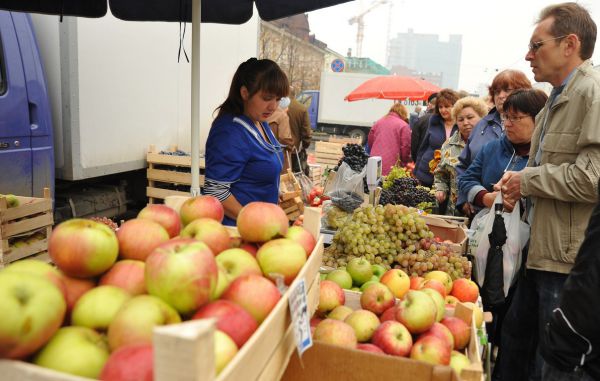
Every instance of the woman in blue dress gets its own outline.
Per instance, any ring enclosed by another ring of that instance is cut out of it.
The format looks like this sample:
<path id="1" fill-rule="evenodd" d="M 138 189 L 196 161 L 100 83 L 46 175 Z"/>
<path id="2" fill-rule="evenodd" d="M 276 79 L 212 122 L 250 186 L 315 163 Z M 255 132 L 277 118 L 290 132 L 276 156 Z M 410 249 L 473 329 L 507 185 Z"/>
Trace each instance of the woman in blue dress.
<path id="1" fill-rule="evenodd" d="M 233 226 L 242 207 L 250 202 L 257 201 L 277 203 L 279 192 L 279 180 L 284 158 L 282 149 L 266 121 L 277 108 L 281 98 L 287 96 L 289 89 L 289 84 L 286 74 L 272 60 L 251 58 L 240 65 L 234 75 L 227 99 L 217 108 L 218 114 L 211 127 L 206 145 L 206 173 L 203 193 L 217 197 L 221 202 L 225 211 L 224 224 Z"/>

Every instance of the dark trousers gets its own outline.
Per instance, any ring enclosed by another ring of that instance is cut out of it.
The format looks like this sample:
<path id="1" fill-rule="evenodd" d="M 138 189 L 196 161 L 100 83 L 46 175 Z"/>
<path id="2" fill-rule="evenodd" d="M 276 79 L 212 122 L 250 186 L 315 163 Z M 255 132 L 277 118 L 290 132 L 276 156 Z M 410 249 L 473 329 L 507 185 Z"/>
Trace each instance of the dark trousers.
<path id="1" fill-rule="evenodd" d="M 542 376 L 544 381 L 591 381 L 594 379 L 586 373 L 581 369 L 575 371 L 569 372 L 562 371 L 558 369 L 547 363 L 544 363 L 542 371 Z"/>
<path id="2" fill-rule="evenodd" d="M 538 350 L 538 343 L 540 334 L 549 320 L 553 309 L 558 307 L 561 290 L 568 275 L 550 272 L 534 270 L 528 270 L 520 275 L 514 297 L 504 319 L 501 335 L 501 354 L 494 370 L 494 378 L 501 380 L 514 381 L 541 380 L 543 361 Z"/>

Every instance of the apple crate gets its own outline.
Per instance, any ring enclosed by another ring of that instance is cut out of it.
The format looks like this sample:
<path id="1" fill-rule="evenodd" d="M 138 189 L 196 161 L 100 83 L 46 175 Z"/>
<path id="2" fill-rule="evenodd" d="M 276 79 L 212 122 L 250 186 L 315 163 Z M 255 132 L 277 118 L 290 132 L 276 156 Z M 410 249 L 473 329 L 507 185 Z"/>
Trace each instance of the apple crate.
<path id="1" fill-rule="evenodd" d="M 150 204 L 155 203 L 166 198 L 168 196 L 178 195 L 179 196 L 189 196 L 189 188 L 192 182 L 191 173 L 191 156 L 165 154 L 159 152 L 178 152 L 177 146 L 173 145 L 164 151 L 157 150 L 155 146 L 151 145 L 148 150 L 147 155 L 147 162 L 148 166 L 147 171 L 148 186 L 146 192 Z M 202 156 L 200 159 L 200 187 L 204 182 L 204 177 L 203 173 L 205 166 L 205 160 Z"/>
<path id="2" fill-rule="evenodd" d="M 430 229 L 434 234 L 434 236 L 439 238 L 444 241 L 447 240 L 452 242 L 448 244 L 453 252 L 459 253 L 463 255 L 466 254 L 467 248 L 467 226 L 459 222 L 449 222 L 441 216 L 427 215 L 422 216 Z"/>
<path id="3" fill-rule="evenodd" d="M 302 189 L 298 181 L 289 168 L 286 173 L 280 176 L 279 199 L 279 206 L 284 210 L 290 221 L 293 221 L 303 213 L 304 209 L 304 204 L 302 200 Z"/>
<path id="4" fill-rule="evenodd" d="M 321 165 L 317 164 L 309 164 L 309 178 L 312 182 L 314 186 L 321 185 L 323 173 L 323 169 Z"/>
<path id="5" fill-rule="evenodd" d="M 8 208 L 6 197 L 0 196 L 0 268 L 14 261 L 25 258 L 34 258 L 49 261 L 47 253 L 48 241 L 53 223 L 53 209 L 51 196 L 49 188 L 44 188 L 44 198 L 16 196 L 19 202 L 19 206 Z"/>
<path id="6" fill-rule="evenodd" d="M 301 280 L 305 282 L 307 293 L 307 304 L 309 317 L 313 314 L 318 304 L 319 294 L 319 278 L 318 273 L 323 251 L 323 238 L 317 234 L 320 230 L 320 212 L 314 208 L 307 208 L 304 226 L 319 239 L 317 244 L 300 273 L 272 311 L 223 371 L 216 377 L 214 369 L 214 319 L 197 320 L 154 328 L 154 381 L 228 381 L 251 380 L 279 380 L 286 368 L 290 358 L 296 347 L 291 315 L 289 307 L 290 289 Z M 90 379 L 69 375 L 20 361 L 0 360 L 0 372 L 2 379 L 13 380 L 44 381 L 88 381 Z"/>

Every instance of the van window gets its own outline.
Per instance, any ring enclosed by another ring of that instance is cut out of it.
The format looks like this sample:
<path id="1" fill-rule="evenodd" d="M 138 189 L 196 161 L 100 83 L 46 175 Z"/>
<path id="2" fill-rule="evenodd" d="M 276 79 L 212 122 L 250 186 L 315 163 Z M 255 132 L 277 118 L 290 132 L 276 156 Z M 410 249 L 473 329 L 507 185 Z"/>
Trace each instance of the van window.
<path id="1" fill-rule="evenodd" d="M 0 95 L 4 95 L 5 94 L 7 90 L 6 77 L 6 73 L 4 52 L 2 42 L 2 37 L 0 34 Z"/>
<path id="2" fill-rule="evenodd" d="M 311 94 L 301 93 L 297 98 L 298 102 L 302 103 L 302 104 L 308 108 L 310 108 L 311 102 L 312 104 L 313 97 Z"/>

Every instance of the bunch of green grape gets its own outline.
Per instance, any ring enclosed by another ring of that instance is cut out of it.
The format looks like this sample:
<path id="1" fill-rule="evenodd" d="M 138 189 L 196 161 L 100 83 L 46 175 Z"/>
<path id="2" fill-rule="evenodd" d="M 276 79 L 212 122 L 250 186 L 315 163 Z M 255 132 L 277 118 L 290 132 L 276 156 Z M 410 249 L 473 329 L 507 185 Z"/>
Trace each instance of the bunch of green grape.
<path id="1" fill-rule="evenodd" d="M 405 167 L 393 166 L 388 174 L 385 178 L 383 182 L 383 189 L 387 189 L 391 187 L 393 184 L 395 179 L 397 179 L 406 177 L 410 177 L 410 173 L 407 169 L 403 168 Z"/>
<path id="2" fill-rule="evenodd" d="M 415 208 L 411 208 L 401 205 L 367 206 L 356 209 L 350 218 L 345 221 L 334 236 L 331 245 L 325 250 L 323 261 L 325 265 L 332 267 L 343 267 L 352 259 L 358 257 L 364 257 L 373 264 L 380 264 L 387 268 L 399 268 L 411 275 L 422 275 L 428 271 L 437 270 L 447 271 L 453 279 L 470 276 L 470 265 L 466 257 L 452 251 L 448 245 L 436 242 L 433 238 L 433 234 Z"/>

